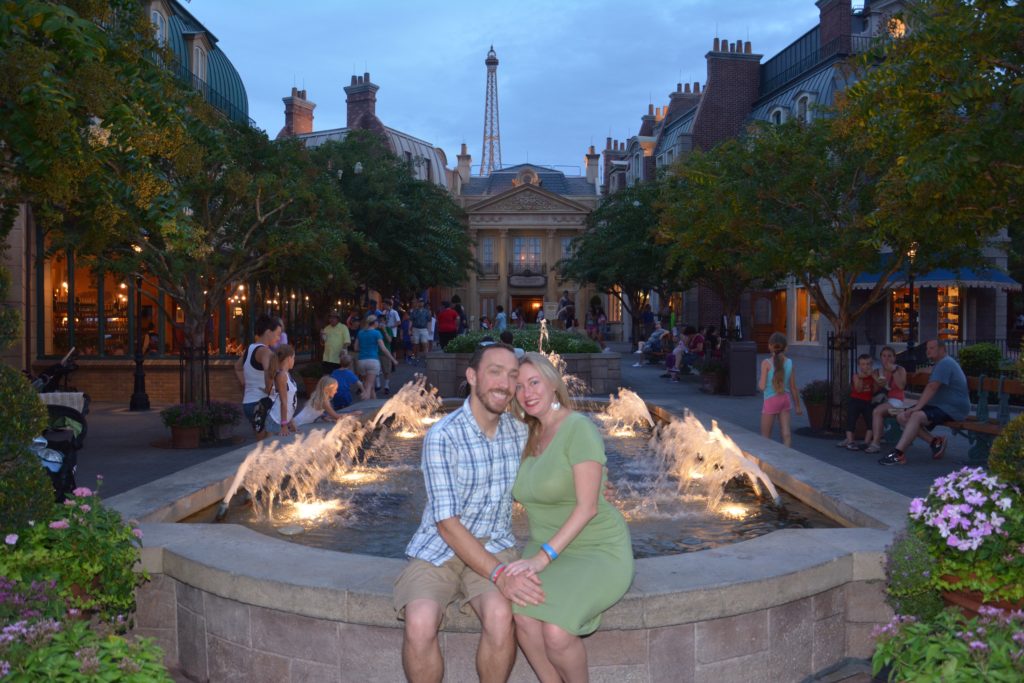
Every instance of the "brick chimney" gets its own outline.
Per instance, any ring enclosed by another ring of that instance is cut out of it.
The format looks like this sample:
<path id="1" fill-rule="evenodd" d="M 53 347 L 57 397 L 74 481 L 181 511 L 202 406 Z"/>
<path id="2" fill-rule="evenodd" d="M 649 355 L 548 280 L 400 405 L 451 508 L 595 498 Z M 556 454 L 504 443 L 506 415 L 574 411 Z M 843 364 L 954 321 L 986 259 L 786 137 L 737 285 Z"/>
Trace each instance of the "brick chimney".
<path id="1" fill-rule="evenodd" d="M 313 129 L 313 111 L 316 105 L 306 99 L 306 90 L 299 90 L 295 87 L 292 87 L 290 96 L 282 98 L 285 106 L 285 125 L 277 135 L 278 139 L 304 134 L 311 133 Z"/>
<path id="2" fill-rule="evenodd" d="M 466 143 L 462 143 L 460 152 L 457 156 L 458 165 L 457 166 L 457 171 L 462 183 L 464 184 L 469 182 L 471 171 L 471 164 L 472 158 L 468 151 Z"/>
<path id="3" fill-rule="evenodd" d="M 594 146 L 590 144 L 588 152 L 585 156 L 586 179 L 589 184 L 596 184 L 598 179 L 598 170 L 600 155 L 595 150 Z"/>
<path id="4" fill-rule="evenodd" d="M 743 124 L 759 94 L 760 80 L 760 62 L 762 55 L 753 53 L 749 42 L 737 41 L 733 43 L 715 38 L 713 50 L 706 54 L 707 78 L 693 126 L 694 146 L 707 151 L 723 140 L 736 136 L 741 130 Z"/>
<path id="5" fill-rule="evenodd" d="M 383 133 L 384 131 L 383 125 L 375 114 L 376 96 L 379 86 L 371 82 L 370 75 L 367 71 L 361 76 L 352 76 L 350 85 L 345 87 L 347 111 L 347 129 L 363 129 Z"/>
<path id="6" fill-rule="evenodd" d="M 852 7 L 851 0 L 817 0 L 816 4 L 819 9 L 819 44 L 824 54 L 849 54 L 852 15 Z"/>
<path id="7" fill-rule="evenodd" d="M 649 104 L 647 114 L 643 115 L 641 119 L 641 126 L 638 135 L 648 137 L 653 135 L 656 119 L 655 109 L 653 104 Z"/>
<path id="8" fill-rule="evenodd" d="M 691 83 L 684 84 L 678 83 L 675 91 L 669 94 L 669 101 L 668 110 L 666 116 L 672 118 L 688 111 L 699 104 L 701 95 L 699 82 L 693 82 L 691 91 Z"/>

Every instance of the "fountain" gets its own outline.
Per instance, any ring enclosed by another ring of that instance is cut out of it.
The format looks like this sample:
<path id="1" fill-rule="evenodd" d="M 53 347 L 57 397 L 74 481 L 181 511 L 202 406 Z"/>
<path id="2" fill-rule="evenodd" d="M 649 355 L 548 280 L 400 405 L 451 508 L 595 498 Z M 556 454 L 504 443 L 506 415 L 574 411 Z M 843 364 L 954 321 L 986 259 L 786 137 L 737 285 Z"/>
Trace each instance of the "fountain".
<path id="1" fill-rule="evenodd" d="M 591 677 L 603 680 L 745 680 L 752 669 L 763 672 L 765 680 L 801 680 L 871 651 L 870 628 L 889 619 L 881 591 L 881 556 L 896 530 L 904 524 L 908 499 L 735 426 L 694 415 L 675 416 L 657 405 L 640 406 L 644 402 L 620 391 L 612 416 L 601 420 L 609 430 L 628 426 L 638 436 L 615 438 L 653 454 L 641 458 L 626 452 L 620 490 L 634 489 L 640 494 L 626 516 L 664 519 L 671 525 L 689 525 L 689 516 L 669 508 L 681 499 L 704 509 L 710 502 L 697 491 L 718 476 L 743 479 L 772 498 L 780 495 L 773 484 L 839 523 L 839 528 L 785 529 L 711 550 L 637 559 L 637 576 L 627 596 L 607 612 L 600 630 L 584 642 L 591 655 Z M 329 427 L 316 425 L 293 443 L 250 445 L 109 500 L 126 517 L 141 519 L 146 542 L 142 565 L 155 579 L 141 590 L 136 630 L 163 644 L 171 663 L 197 679 L 223 680 L 232 675 L 343 680 L 401 680 L 401 627 L 391 607 L 392 582 L 405 565 L 404 559 L 367 555 L 375 529 L 394 525 L 385 515 L 352 550 L 337 552 L 297 544 L 232 523 L 215 525 L 174 523 L 243 489 L 256 491 L 253 504 L 275 521 L 300 516 L 297 503 L 313 503 L 312 514 L 344 524 L 347 504 L 358 510 L 363 499 L 356 497 L 325 512 L 297 486 L 327 472 L 327 479 L 341 485 L 383 482 L 380 472 L 393 455 L 376 440 L 389 433 L 422 431 L 423 423 L 399 418 L 403 407 L 383 405 L 385 415 L 361 428 L 353 417 Z M 451 680 L 473 680 L 478 622 L 454 609 L 448 612 L 441 642 Z M 338 454 L 371 437 L 373 457 L 361 464 Z M 510 680 L 514 683 L 535 680 L 520 656 Z M 717 516 L 746 515 L 724 497 L 716 504 Z M 297 457 L 273 486 L 271 462 Z M 423 401 L 423 392 L 409 389 L 409 400 Z M 416 440 L 398 438 L 393 443 L 413 446 Z"/>

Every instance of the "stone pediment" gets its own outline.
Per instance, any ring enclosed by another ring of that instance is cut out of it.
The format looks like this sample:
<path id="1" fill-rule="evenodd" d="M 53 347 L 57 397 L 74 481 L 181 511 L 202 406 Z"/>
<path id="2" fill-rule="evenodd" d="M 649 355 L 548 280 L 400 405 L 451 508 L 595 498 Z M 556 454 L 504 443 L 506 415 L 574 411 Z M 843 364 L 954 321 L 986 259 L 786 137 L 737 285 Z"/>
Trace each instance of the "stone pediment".
<path id="1" fill-rule="evenodd" d="M 550 192 L 544 190 L 532 185 L 521 185 L 513 189 L 472 206 L 466 208 L 467 214 L 492 213 L 577 213 L 586 214 L 590 212 L 589 208 Z"/>

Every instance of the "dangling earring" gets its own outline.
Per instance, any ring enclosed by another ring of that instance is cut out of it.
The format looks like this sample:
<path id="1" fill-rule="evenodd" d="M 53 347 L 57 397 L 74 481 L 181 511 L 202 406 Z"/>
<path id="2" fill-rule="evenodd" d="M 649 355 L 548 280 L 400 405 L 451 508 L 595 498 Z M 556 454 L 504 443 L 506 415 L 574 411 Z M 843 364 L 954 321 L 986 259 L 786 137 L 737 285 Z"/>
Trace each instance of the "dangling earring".
<path id="1" fill-rule="evenodd" d="M 550 407 L 553 411 L 557 411 L 561 409 L 561 406 L 560 401 L 556 400 L 552 402 Z"/>

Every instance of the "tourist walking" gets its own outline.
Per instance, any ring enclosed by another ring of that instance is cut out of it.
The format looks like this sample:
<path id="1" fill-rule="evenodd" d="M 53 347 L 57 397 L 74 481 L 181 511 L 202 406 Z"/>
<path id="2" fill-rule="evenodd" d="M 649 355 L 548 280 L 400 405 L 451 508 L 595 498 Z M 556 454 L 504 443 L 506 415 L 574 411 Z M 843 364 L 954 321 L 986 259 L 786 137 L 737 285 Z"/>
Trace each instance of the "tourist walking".
<path id="1" fill-rule="evenodd" d="M 905 408 L 896 417 L 903 430 L 896 447 L 877 462 L 885 466 L 906 464 L 905 453 L 916 437 L 928 443 L 933 459 L 942 459 L 946 448 L 946 438 L 933 436 L 930 431 L 943 422 L 963 420 L 969 415 L 971 408 L 967 379 L 959 364 L 947 354 L 946 341 L 933 339 L 926 343 L 926 355 L 934 365 L 930 370 L 930 378 L 916 403 L 911 407 Z"/>
<path id="2" fill-rule="evenodd" d="M 327 324 L 321 330 L 320 335 L 324 348 L 322 359 L 323 373 L 329 374 L 338 367 L 338 357 L 351 343 L 351 336 L 348 326 L 341 323 L 338 311 L 334 310 L 327 315 Z"/>
<path id="3" fill-rule="evenodd" d="M 441 308 L 437 315 L 437 334 L 439 345 L 443 351 L 448 343 L 457 336 L 458 331 L 459 317 L 457 313 L 450 305 L 448 301 L 442 301 Z"/>
<path id="4" fill-rule="evenodd" d="M 236 377 L 243 388 L 242 406 L 244 415 L 257 432 L 263 432 L 256 428 L 254 421 L 256 407 L 262 399 L 268 396 L 266 388 L 271 382 L 273 376 L 271 372 L 271 360 L 273 353 L 270 347 L 277 344 L 283 325 L 280 319 L 262 313 L 255 322 L 256 340 L 248 346 L 244 354 L 233 364 Z"/>
<path id="5" fill-rule="evenodd" d="M 769 348 L 772 356 L 762 361 L 758 387 L 764 397 L 761 420 L 761 436 L 770 439 L 774 423 L 778 418 L 783 443 L 788 447 L 792 445 L 790 409 L 795 408 L 796 415 L 803 415 L 797 388 L 795 372 L 793 370 L 793 361 L 784 355 L 789 342 L 783 334 L 776 332 L 769 337 Z"/>
<path id="6" fill-rule="evenodd" d="M 588 417 L 574 411 L 564 381 L 545 355 L 528 351 L 520 363 L 513 411 L 530 429 L 512 496 L 525 507 L 529 519 L 530 537 L 521 560 L 510 563 L 502 572 L 514 577 L 522 573 L 540 576 L 546 597 L 541 604 L 513 605 L 518 642 L 541 682 L 588 680 L 587 656 L 581 637 L 596 631 L 603 612 L 619 601 L 629 588 L 635 571 L 630 535 L 622 514 L 601 495 L 606 459 L 602 437 Z"/>
<path id="7" fill-rule="evenodd" d="M 404 623 L 402 661 L 407 679 L 413 683 L 440 683 L 445 672 L 438 635 L 446 608 L 455 601 L 463 611 L 468 604 L 482 622 L 476 661 L 480 681 L 507 682 L 516 655 L 510 602 L 521 605 L 542 603 L 545 597 L 538 578 L 527 570 L 512 576 L 503 570 L 517 557 L 511 525 L 512 492 L 528 428 L 506 410 L 514 390 L 519 369 L 514 352 L 503 343 L 477 347 L 465 375 L 471 391 L 462 406 L 445 416 L 428 431 L 423 444 L 422 469 L 428 498 L 420 525 L 405 550 L 410 561 L 394 585 L 394 608 Z"/>
<path id="8" fill-rule="evenodd" d="M 906 369 L 896 363 L 896 352 L 891 346 L 884 346 L 880 353 L 881 367 L 878 379 L 881 389 L 886 391 L 886 399 L 878 403 L 873 410 L 872 419 L 872 441 L 864 450 L 868 453 L 876 453 L 881 451 L 880 443 L 883 436 L 885 418 L 889 416 L 891 411 L 908 407 L 906 403 L 905 390 L 907 379 Z"/>
<path id="9" fill-rule="evenodd" d="M 429 329 L 432 315 L 429 310 L 424 305 L 423 300 L 418 298 L 414 300 L 412 309 L 409 314 L 411 326 L 411 340 L 413 347 L 414 359 L 417 353 L 424 357 L 429 350 L 430 342 L 431 338 Z"/>
<path id="10" fill-rule="evenodd" d="M 291 421 L 291 417 L 295 415 L 297 404 L 297 386 L 290 373 L 295 361 L 295 352 L 293 347 L 289 345 L 281 345 L 274 354 L 271 363 L 273 374 L 273 384 L 267 388 L 272 402 L 268 411 L 266 428 L 268 432 L 273 432 L 283 436 L 288 436 L 296 431 L 296 427 Z"/>
<path id="11" fill-rule="evenodd" d="M 496 332 L 501 333 L 508 327 L 507 317 L 503 306 L 499 305 L 496 308 L 495 324 L 494 328 Z"/>
<path id="12" fill-rule="evenodd" d="M 354 309 L 350 311 L 345 324 L 349 331 L 350 337 L 349 349 L 351 350 L 353 344 L 356 336 L 361 327 L 362 317 L 357 309 Z"/>
<path id="13" fill-rule="evenodd" d="M 869 354 L 861 354 L 857 360 L 858 367 L 851 379 L 851 385 L 847 408 L 847 422 L 845 439 L 836 445 L 853 451 L 860 449 L 854 438 L 858 419 L 863 419 L 866 429 L 865 444 L 872 443 L 872 415 L 874 407 L 873 398 L 880 388 L 873 367 L 873 360 Z"/>
<path id="14" fill-rule="evenodd" d="M 378 328 L 378 320 L 376 315 L 371 314 L 364 318 L 362 327 L 357 335 L 355 343 L 355 351 L 357 355 L 357 371 L 363 384 L 362 400 L 368 400 L 376 397 L 375 382 L 381 371 L 381 363 L 380 359 L 382 355 L 395 363 L 394 358 L 384 341 L 384 337 Z"/>
<path id="15" fill-rule="evenodd" d="M 295 428 L 321 420 L 335 421 L 341 417 L 333 407 L 332 401 L 338 390 L 339 386 L 338 381 L 331 375 L 324 375 L 319 381 L 310 398 L 302 409 L 293 419 L 292 423 Z"/>

